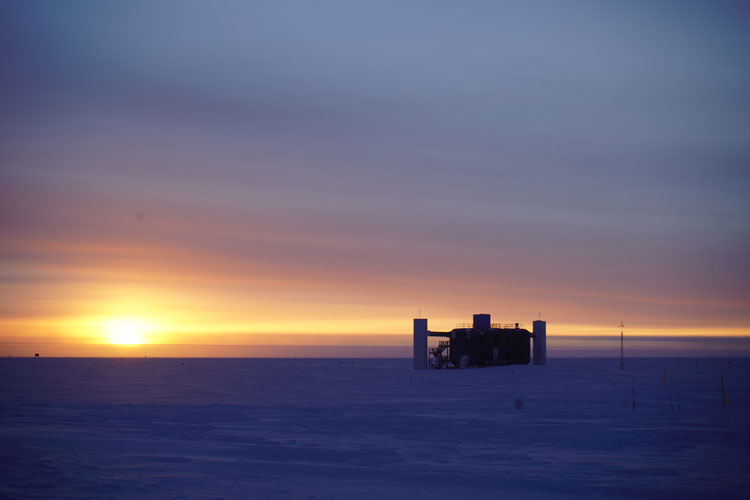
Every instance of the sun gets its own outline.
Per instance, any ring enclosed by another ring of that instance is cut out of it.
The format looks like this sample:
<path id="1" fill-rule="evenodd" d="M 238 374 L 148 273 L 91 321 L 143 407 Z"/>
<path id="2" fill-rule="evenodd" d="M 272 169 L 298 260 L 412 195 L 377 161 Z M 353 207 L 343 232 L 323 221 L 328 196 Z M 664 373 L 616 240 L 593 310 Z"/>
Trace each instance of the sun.
<path id="1" fill-rule="evenodd" d="M 149 323 L 145 320 L 134 318 L 114 318 L 104 322 L 104 331 L 109 343 L 125 345 L 130 345 L 143 344 L 147 342 L 146 337 L 150 327 Z"/>

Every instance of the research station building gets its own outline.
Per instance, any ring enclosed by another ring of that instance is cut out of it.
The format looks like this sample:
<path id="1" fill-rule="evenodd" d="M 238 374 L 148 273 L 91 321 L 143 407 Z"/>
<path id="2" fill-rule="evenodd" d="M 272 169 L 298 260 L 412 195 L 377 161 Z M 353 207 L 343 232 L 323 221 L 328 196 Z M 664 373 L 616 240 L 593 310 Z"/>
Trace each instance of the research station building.
<path id="1" fill-rule="evenodd" d="M 533 330 L 530 332 L 517 323 L 513 324 L 492 324 L 490 314 L 474 314 L 472 323 L 459 325 L 449 332 L 428 331 L 427 318 L 414 318 L 414 332 L 413 355 L 414 369 L 439 368 L 460 368 L 479 367 L 512 364 L 527 364 L 532 360 L 531 342 L 533 338 L 533 356 L 534 364 L 546 364 L 546 322 L 541 320 L 533 321 Z M 428 348 L 428 337 L 442 337 L 436 347 Z"/>

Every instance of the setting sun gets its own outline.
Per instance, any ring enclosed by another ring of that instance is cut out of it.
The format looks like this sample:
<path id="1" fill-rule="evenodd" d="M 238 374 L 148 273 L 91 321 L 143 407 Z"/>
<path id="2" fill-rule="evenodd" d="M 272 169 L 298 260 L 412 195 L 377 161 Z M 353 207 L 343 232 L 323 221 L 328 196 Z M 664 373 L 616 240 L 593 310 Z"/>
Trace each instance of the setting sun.
<path id="1" fill-rule="evenodd" d="M 145 320 L 133 318 L 117 318 L 106 321 L 104 327 L 104 331 L 109 343 L 115 344 L 130 345 L 147 343 L 146 335 L 150 329 L 150 325 Z"/>

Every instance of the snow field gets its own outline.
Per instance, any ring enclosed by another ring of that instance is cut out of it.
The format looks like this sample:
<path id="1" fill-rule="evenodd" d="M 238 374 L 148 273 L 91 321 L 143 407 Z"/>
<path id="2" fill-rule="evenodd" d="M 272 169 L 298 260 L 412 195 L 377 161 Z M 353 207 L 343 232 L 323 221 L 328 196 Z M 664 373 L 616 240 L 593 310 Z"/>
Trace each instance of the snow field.
<path id="1" fill-rule="evenodd" d="M 709 498 L 725 494 L 746 498 L 750 489 L 750 392 L 750 359 L 629 359 L 621 373 L 615 359 L 549 359 L 546 366 L 524 365 L 465 370 L 412 371 L 409 359 L 63 359 L 0 359 L 0 498 L 145 498 L 255 499 L 288 498 L 315 499 L 361 498 Z M 723 405 L 720 377 L 729 401 Z"/>

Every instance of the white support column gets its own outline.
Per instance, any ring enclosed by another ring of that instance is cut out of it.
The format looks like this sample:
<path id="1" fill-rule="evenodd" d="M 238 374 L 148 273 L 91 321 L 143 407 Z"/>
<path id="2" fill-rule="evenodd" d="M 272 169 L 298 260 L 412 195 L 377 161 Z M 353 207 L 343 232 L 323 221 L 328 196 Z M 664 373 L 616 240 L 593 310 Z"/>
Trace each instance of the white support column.
<path id="1" fill-rule="evenodd" d="M 413 369 L 427 369 L 428 365 L 428 334 L 427 319 L 415 318 L 413 321 Z"/>
<path id="2" fill-rule="evenodd" d="M 535 320 L 533 323 L 533 363 L 536 365 L 544 365 L 546 362 L 546 322 L 541 320 Z"/>

